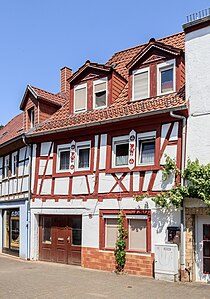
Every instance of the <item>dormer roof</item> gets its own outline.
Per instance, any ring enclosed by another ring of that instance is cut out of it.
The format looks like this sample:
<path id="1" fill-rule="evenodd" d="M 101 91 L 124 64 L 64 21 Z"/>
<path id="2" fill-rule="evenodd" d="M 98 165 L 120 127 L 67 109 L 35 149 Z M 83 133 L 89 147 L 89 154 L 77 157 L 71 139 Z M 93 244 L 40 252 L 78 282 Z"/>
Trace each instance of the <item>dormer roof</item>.
<path id="1" fill-rule="evenodd" d="M 27 96 L 29 92 L 36 98 L 34 99 L 42 100 L 49 103 L 50 104 L 60 107 L 65 103 L 66 99 L 65 97 L 62 97 L 56 94 L 54 94 L 30 85 L 28 85 L 25 92 L 22 100 L 20 105 L 20 109 L 23 110 L 27 101 Z"/>
<path id="2" fill-rule="evenodd" d="M 162 42 L 158 41 L 157 41 L 153 38 L 151 38 L 148 44 L 145 45 L 134 57 L 126 66 L 129 70 L 131 68 L 141 59 L 150 51 L 154 49 L 158 50 L 162 52 L 165 52 L 174 56 L 177 56 L 181 54 L 182 53 L 182 49 L 175 47 L 171 45 L 168 45 Z"/>

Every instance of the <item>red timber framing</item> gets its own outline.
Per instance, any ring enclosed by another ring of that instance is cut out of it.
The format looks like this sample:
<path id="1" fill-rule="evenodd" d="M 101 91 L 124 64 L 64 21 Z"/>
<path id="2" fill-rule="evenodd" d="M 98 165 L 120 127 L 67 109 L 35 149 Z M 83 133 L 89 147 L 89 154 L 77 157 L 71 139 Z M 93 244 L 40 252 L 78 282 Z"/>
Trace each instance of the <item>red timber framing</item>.
<path id="1" fill-rule="evenodd" d="M 145 173 L 151 170 L 152 174 L 147 191 L 151 196 L 162 190 L 153 191 L 153 187 L 158 171 L 162 168 L 160 161 L 164 154 L 166 147 L 176 145 L 177 168 L 181 166 L 182 123 L 178 120 L 172 119 L 168 114 L 164 114 L 152 119 L 148 118 L 130 121 L 128 126 L 127 122 L 122 122 L 117 125 L 121 130 L 117 130 L 113 125 L 108 125 L 98 128 L 98 130 L 90 128 L 88 132 L 83 130 L 78 131 L 66 132 L 64 138 L 64 133 L 62 133 L 58 136 L 51 136 L 52 143 L 47 157 L 40 157 L 40 148 L 41 144 L 39 143 L 37 147 L 37 158 L 35 177 L 35 181 L 33 195 L 33 199 L 39 197 L 44 201 L 47 199 L 53 199 L 56 201 L 60 198 L 69 200 L 78 198 L 86 201 L 87 199 L 96 198 L 100 201 L 106 198 L 114 198 L 131 197 L 135 194 L 144 194 L 143 187 L 145 179 Z M 127 135 L 131 130 L 135 130 L 136 134 L 153 131 L 156 131 L 155 156 L 155 161 L 154 165 L 142 166 L 135 166 L 132 170 L 127 167 L 119 168 L 111 168 L 112 152 L 112 137 Z M 69 143 L 73 140 L 76 142 L 91 140 L 90 169 L 87 171 L 75 171 L 74 173 L 66 172 L 56 172 L 57 154 L 57 145 Z M 79 176 L 85 176 L 88 193 L 85 194 L 73 195 L 72 190 L 73 178 Z M 111 175 L 115 182 L 109 192 L 100 194 L 99 185 L 100 174 Z M 69 183 L 68 194 L 62 195 L 54 194 L 55 180 L 56 178 L 69 178 Z M 99 167 L 101 152 L 100 135 L 108 132 L 106 152 L 106 165 L 105 169 L 99 169 Z M 40 194 L 44 179 L 48 179 L 52 180 L 51 193 L 46 195 Z M 175 122 L 178 122 L 178 138 L 175 140 L 170 140 L 170 136 Z M 138 192 L 133 189 L 134 182 L 133 173 L 139 173 L 139 190 Z M 161 146 L 161 135 L 162 125 L 169 124 L 168 130 L 164 140 Z M 52 159 L 53 167 L 52 175 L 46 175 L 46 171 L 48 163 Z M 92 192 L 89 184 L 88 177 L 90 175 L 95 175 L 94 188 Z M 46 164 L 42 175 L 39 174 L 40 162 L 42 160 L 46 160 Z M 129 174 L 130 176 L 129 188 L 124 186 L 124 178 Z M 121 192 L 112 192 L 118 184 L 122 188 Z M 98 135 L 98 143 L 95 144 L 94 136 Z M 40 141 L 47 141 L 40 137 Z M 53 147 L 53 153 L 51 156 L 50 153 Z M 176 177 L 177 183 L 180 178 Z M 121 173 L 120 178 L 117 174 Z"/>

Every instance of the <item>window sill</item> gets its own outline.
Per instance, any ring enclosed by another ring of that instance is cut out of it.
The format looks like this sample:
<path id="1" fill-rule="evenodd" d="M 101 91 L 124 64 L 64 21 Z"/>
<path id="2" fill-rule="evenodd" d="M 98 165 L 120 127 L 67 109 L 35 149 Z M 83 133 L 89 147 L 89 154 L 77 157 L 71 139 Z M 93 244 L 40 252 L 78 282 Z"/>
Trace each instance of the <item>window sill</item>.
<path id="1" fill-rule="evenodd" d="M 117 168 L 111 168 L 106 170 L 106 173 L 110 173 L 125 172 L 134 172 L 145 171 L 156 170 L 156 171 L 160 170 L 160 166 L 156 165 L 138 165 L 131 169 L 127 167 Z"/>
<path id="2" fill-rule="evenodd" d="M 143 256 L 151 256 L 152 253 L 150 252 L 132 251 L 134 250 L 126 250 L 127 255 L 128 254 L 131 254 Z M 108 248 L 100 248 L 99 251 L 104 252 L 104 251 L 107 252 L 114 252 L 114 249 Z"/>
<path id="3" fill-rule="evenodd" d="M 94 173 L 90 170 L 86 170 L 86 171 L 83 170 L 79 171 L 77 170 L 71 174 L 69 171 L 61 172 L 57 172 L 52 175 L 53 178 L 64 177 L 71 177 L 78 176 L 91 175 Z"/>

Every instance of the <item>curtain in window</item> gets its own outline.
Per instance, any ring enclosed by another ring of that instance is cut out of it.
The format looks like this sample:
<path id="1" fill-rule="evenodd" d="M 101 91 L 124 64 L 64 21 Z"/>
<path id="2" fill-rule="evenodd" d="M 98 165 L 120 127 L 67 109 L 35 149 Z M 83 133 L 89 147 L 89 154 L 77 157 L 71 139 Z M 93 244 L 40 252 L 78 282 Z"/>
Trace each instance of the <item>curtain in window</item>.
<path id="1" fill-rule="evenodd" d="M 125 165 L 129 164 L 128 163 L 128 152 L 129 144 L 127 143 L 123 144 L 120 144 L 116 145 L 116 166 Z"/>
<path id="2" fill-rule="evenodd" d="M 148 90 L 148 73 L 146 70 L 146 72 L 134 75 L 134 100 L 144 99 L 149 97 Z"/>
<path id="3" fill-rule="evenodd" d="M 67 170 L 69 169 L 70 161 L 70 151 L 61 151 L 60 154 L 60 170 Z"/>
<path id="4" fill-rule="evenodd" d="M 78 167 L 81 168 L 89 168 L 89 154 L 90 150 L 89 148 L 85 148 L 83 149 L 79 149 L 79 163 Z"/>
<path id="5" fill-rule="evenodd" d="M 172 69 L 164 70 L 161 71 L 161 93 L 170 92 L 168 91 L 173 91 L 173 67 Z"/>
<path id="6" fill-rule="evenodd" d="M 155 153 L 155 141 L 140 141 L 141 157 L 140 163 L 142 163 L 149 164 L 154 163 Z"/>

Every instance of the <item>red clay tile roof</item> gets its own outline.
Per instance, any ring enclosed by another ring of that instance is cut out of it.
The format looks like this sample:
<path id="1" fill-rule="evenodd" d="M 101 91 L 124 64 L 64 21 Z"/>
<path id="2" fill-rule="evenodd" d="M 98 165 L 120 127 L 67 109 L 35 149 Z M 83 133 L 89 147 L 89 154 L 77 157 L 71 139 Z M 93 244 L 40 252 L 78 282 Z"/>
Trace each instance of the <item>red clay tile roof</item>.
<path id="1" fill-rule="evenodd" d="M 173 93 L 144 100 L 133 102 L 127 102 L 128 93 L 127 95 L 128 87 L 127 89 L 127 85 L 117 100 L 113 104 L 106 108 L 98 110 L 86 111 L 86 112 L 69 115 L 69 104 L 66 102 L 61 109 L 52 116 L 49 120 L 42 124 L 38 125 L 36 131 L 32 132 L 32 135 L 38 133 L 45 131 L 49 131 L 54 130 L 71 128 L 82 125 L 88 125 L 109 120 L 118 119 L 125 117 L 143 114 L 150 112 L 161 111 L 166 109 L 179 108 L 186 108 L 185 95 L 184 91 L 185 87 L 181 88 L 178 93 Z"/>
<path id="2" fill-rule="evenodd" d="M 42 99 L 52 103 L 53 104 L 60 106 L 61 106 L 65 103 L 66 99 L 66 98 L 61 96 L 57 94 L 54 94 L 38 88 L 36 87 L 31 86 L 32 88 L 36 93 L 38 97 Z"/>
<path id="3" fill-rule="evenodd" d="M 119 96 L 112 105 L 104 109 L 88 111 L 70 115 L 69 112 L 69 103 L 67 102 L 49 119 L 37 126 L 37 128 L 30 134 L 39 134 L 43 132 L 60 129 L 66 129 L 84 125 L 88 125 L 109 120 L 117 119 L 128 116 L 143 114 L 150 112 L 155 112 L 167 109 L 180 108 L 186 108 L 184 86 L 178 93 L 174 93 L 163 96 L 159 96 L 152 98 L 135 102 L 128 102 L 128 85 L 126 85 Z M 114 54 L 105 65 L 109 66 L 114 65 L 114 69 L 124 77 L 127 79 L 128 75 L 128 70 L 126 66 L 129 62 L 145 48 L 146 44 L 144 44 Z M 158 42 L 163 43 L 169 46 L 168 48 L 172 47 L 177 49 L 184 50 L 184 32 L 176 34 L 158 40 Z M 84 67 L 83 65 L 79 70 Z"/>
<path id="4" fill-rule="evenodd" d="M 128 77 L 128 70 L 125 66 L 148 44 L 142 44 L 135 47 L 124 50 L 116 53 L 110 58 L 106 64 L 107 65 L 111 65 L 115 64 L 115 70 L 127 79 Z M 173 47 L 178 48 L 184 50 L 184 40 L 185 36 L 184 32 L 182 32 L 170 36 L 159 39 L 157 41 Z"/>
<path id="5" fill-rule="evenodd" d="M 0 146 L 4 143 L 5 143 L 10 140 L 14 138 L 19 136 L 24 133 L 23 128 L 23 113 L 20 114 L 16 116 L 3 127 L 0 131 Z"/>

